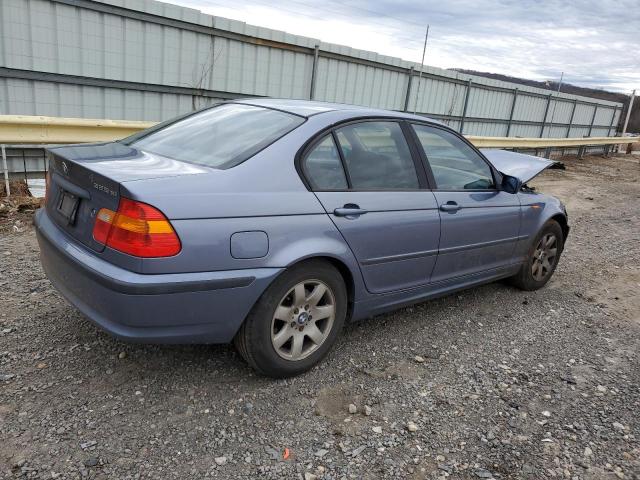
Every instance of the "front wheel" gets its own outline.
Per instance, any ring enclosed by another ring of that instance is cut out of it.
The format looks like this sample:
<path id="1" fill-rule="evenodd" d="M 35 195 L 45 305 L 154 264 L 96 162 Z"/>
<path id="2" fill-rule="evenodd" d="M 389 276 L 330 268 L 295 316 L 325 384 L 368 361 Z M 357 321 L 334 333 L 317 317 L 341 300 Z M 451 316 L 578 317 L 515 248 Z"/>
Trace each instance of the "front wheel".
<path id="1" fill-rule="evenodd" d="M 296 375 L 308 370 L 321 361 L 330 349 L 343 325 L 347 309 L 347 294 L 345 285 L 341 275 L 330 263 L 317 260 L 311 260 L 297 265 L 286 271 L 264 292 L 248 316 L 235 338 L 235 345 L 240 353 L 250 366 L 260 373 L 272 377 L 278 378 Z"/>
<path id="2" fill-rule="evenodd" d="M 513 284 L 519 288 L 529 291 L 540 289 L 549 281 L 555 270 L 559 261 L 564 245 L 563 233 L 559 224 L 554 220 L 550 220 L 543 227 L 536 237 L 527 254 L 527 259 L 522 265 L 520 271 L 511 279 Z"/>

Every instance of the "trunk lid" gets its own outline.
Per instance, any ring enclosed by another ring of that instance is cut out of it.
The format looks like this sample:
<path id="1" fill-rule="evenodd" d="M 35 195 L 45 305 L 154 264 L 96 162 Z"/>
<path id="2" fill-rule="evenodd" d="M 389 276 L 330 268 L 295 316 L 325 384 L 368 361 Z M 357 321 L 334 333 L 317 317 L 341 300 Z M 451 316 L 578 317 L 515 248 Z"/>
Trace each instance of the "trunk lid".
<path id="1" fill-rule="evenodd" d="M 49 189 L 46 206 L 47 213 L 54 222 L 68 234 L 90 248 L 99 252 L 104 250 L 104 246 L 93 239 L 93 231 L 96 215 L 100 208 L 108 208 L 116 212 L 120 198 L 120 186 L 122 182 L 205 173 L 209 172 L 209 169 L 141 151 L 117 142 L 73 145 L 48 148 L 50 170 Z"/>
<path id="2" fill-rule="evenodd" d="M 561 166 L 561 162 L 555 161 L 540 157 L 522 154 L 504 150 L 494 149 L 480 149 L 483 154 L 496 169 L 502 173 L 519 179 L 523 184 L 529 181 L 546 169 Z"/>

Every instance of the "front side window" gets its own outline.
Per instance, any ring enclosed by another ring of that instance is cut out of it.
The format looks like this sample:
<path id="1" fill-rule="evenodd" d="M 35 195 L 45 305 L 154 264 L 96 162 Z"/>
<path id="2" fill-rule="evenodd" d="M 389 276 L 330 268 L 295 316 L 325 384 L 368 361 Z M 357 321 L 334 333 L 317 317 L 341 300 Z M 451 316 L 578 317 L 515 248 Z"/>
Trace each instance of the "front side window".
<path id="1" fill-rule="evenodd" d="M 246 160 L 304 122 L 302 117 L 275 110 L 243 104 L 222 104 L 222 105 L 199 112 L 142 136 L 138 135 L 131 137 L 130 141 L 123 141 L 135 148 L 179 160 L 221 169 L 233 167 Z"/>
<path id="2" fill-rule="evenodd" d="M 408 145 L 399 124 L 395 122 L 379 121 L 370 121 L 345 126 L 336 130 L 336 136 L 342 152 L 351 183 L 351 188 L 357 190 L 372 190 L 379 189 L 389 190 L 419 189 L 419 183 L 414 164 Z"/>
<path id="3" fill-rule="evenodd" d="M 305 175 L 313 190 L 328 190 L 347 189 L 348 185 L 338 151 L 332 136 L 329 134 L 320 141 L 309 153 L 306 157 L 303 166 Z"/>
<path id="4" fill-rule="evenodd" d="M 413 124 L 414 129 L 427 157 L 428 162 L 435 178 L 437 188 L 443 190 L 491 189 L 495 188 L 491 168 L 470 146 L 454 134 L 438 128 L 417 124 Z"/>

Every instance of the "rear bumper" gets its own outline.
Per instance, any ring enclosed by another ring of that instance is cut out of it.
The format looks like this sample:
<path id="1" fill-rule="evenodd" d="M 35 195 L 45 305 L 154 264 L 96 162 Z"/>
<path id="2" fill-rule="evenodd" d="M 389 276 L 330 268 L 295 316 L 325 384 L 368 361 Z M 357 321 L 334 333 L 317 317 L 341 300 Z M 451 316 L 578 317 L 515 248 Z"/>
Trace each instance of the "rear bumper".
<path id="1" fill-rule="evenodd" d="M 135 273 L 106 262 L 70 238 L 51 222 L 43 208 L 36 213 L 35 223 L 41 261 L 46 274 L 58 291 L 94 323 L 109 333 L 123 340 L 150 343 L 225 343 L 230 342 L 255 302 L 281 269 L 271 268 L 177 274 L 147 275 Z"/>

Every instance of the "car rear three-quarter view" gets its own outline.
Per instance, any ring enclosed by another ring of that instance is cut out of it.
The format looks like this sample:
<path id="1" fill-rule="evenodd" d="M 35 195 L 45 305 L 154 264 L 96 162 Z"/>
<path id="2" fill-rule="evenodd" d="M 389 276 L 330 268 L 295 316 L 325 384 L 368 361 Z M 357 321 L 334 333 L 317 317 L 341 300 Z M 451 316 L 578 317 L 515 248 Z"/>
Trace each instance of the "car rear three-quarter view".
<path id="1" fill-rule="evenodd" d="M 50 147 L 45 207 L 35 214 L 42 263 L 48 277 L 65 298 L 102 329 L 124 340 L 154 343 L 234 343 L 250 365 L 263 374 L 278 377 L 299 374 L 319 362 L 328 352 L 346 321 L 357 320 L 458 290 L 508 277 L 522 289 L 539 289 L 549 281 L 558 263 L 569 230 L 565 208 L 557 199 L 532 191 L 525 183 L 554 162 L 509 152 L 479 151 L 452 129 L 420 116 L 353 106 L 289 100 L 256 99 L 220 104 L 154 127 L 119 142 Z"/>

